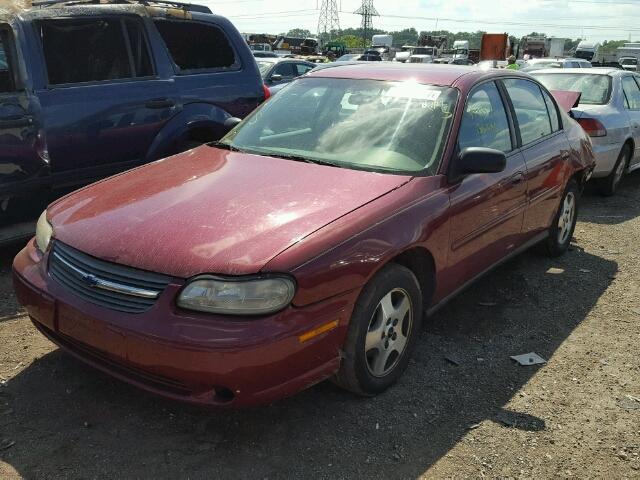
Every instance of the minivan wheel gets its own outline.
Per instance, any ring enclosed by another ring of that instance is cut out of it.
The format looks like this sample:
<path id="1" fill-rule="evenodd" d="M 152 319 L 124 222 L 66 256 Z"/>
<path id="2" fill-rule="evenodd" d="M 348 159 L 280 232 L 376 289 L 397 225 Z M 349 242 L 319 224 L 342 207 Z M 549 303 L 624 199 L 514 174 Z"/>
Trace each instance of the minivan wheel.
<path id="1" fill-rule="evenodd" d="M 599 180 L 598 187 L 602 195 L 606 196 L 610 196 L 614 195 L 623 177 L 631 157 L 631 148 L 629 144 L 625 144 L 611 173 L 606 177 Z"/>
<path id="2" fill-rule="evenodd" d="M 558 211 L 550 228 L 548 237 L 545 245 L 547 254 L 552 257 L 556 257 L 565 253 L 569 246 L 574 233 L 577 221 L 579 198 L 580 191 L 576 182 L 572 179 L 567 186 L 564 193 L 559 206 Z"/>
<path id="3" fill-rule="evenodd" d="M 395 264 L 389 264 L 381 269 L 364 288 L 357 301 L 351 318 L 346 340 L 343 349 L 343 357 L 340 369 L 333 380 L 340 386 L 357 394 L 370 396 L 383 392 L 398 380 L 406 368 L 417 337 L 420 331 L 422 316 L 422 298 L 419 284 L 413 273 L 405 267 Z"/>

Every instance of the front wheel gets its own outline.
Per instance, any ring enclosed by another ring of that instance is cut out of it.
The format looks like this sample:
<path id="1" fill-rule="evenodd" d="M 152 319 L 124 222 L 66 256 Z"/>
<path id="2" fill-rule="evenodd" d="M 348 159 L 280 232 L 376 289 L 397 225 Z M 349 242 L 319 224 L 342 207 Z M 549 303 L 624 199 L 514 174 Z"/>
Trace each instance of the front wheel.
<path id="1" fill-rule="evenodd" d="M 577 183 L 572 179 L 567 186 L 559 206 L 558 211 L 549 230 L 549 234 L 545 245 L 547 254 L 552 257 L 558 257 L 566 252 L 573 236 L 577 221 L 578 207 L 580 192 Z"/>
<path id="2" fill-rule="evenodd" d="M 422 300 L 420 287 L 414 274 L 408 268 L 395 264 L 390 264 L 381 269 L 364 288 L 355 306 L 343 351 L 344 355 L 340 369 L 333 380 L 340 386 L 361 395 L 370 396 L 383 392 L 398 380 L 406 368 L 417 337 L 420 331 L 422 316 Z"/>

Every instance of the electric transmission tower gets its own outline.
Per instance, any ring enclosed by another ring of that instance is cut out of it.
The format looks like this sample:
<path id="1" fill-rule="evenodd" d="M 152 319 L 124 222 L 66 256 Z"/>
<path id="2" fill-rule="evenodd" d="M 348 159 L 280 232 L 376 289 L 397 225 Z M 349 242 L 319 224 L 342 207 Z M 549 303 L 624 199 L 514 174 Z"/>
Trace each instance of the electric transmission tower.
<path id="1" fill-rule="evenodd" d="M 372 20 L 374 16 L 379 16 L 379 14 L 375 8 L 373 4 L 373 0 L 363 0 L 361 7 L 357 9 L 354 13 L 362 16 L 361 28 L 363 32 L 363 47 L 366 49 L 368 37 L 373 28 L 373 24 Z"/>
<path id="2" fill-rule="evenodd" d="M 318 24 L 318 39 L 321 43 L 332 40 L 333 32 L 339 32 L 340 28 L 339 24 L 338 5 L 337 0 L 322 0 Z"/>

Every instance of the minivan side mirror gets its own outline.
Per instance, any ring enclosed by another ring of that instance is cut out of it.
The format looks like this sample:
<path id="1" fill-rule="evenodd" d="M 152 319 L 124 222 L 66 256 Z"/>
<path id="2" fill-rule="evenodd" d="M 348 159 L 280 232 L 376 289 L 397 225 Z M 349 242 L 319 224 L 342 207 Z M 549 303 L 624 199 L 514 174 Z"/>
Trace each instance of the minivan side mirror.
<path id="1" fill-rule="evenodd" d="M 271 81 L 274 82 L 278 82 L 282 80 L 282 75 L 280 74 L 272 74 L 270 78 Z"/>
<path id="2" fill-rule="evenodd" d="M 501 151 L 495 149 L 480 147 L 469 147 L 463 149 L 458 156 L 456 168 L 456 173 L 461 174 L 496 173 L 504 171 L 506 167 L 506 155 Z"/>

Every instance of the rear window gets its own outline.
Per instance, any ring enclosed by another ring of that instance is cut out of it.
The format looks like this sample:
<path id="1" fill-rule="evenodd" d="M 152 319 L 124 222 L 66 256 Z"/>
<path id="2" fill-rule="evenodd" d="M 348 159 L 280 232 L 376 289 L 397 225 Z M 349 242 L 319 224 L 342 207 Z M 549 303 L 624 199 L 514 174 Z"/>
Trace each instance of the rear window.
<path id="1" fill-rule="evenodd" d="M 156 20 L 155 24 L 166 45 L 175 64 L 181 71 L 192 72 L 221 69 L 237 68 L 238 66 L 235 54 L 224 32 L 216 25 L 187 21 Z"/>
<path id="2" fill-rule="evenodd" d="M 68 19 L 43 21 L 38 24 L 47 69 L 49 84 L 54 85 L 104 81 L 148 76 L 153 74 L 148 48 L 144 32 L 139 20 L 115 18 Z"/>
<path id="3" fill-rule="evenodd" d="M 581 104 L 603 105 L 609 102 L 611 94 L 611 78 L 607 75 L 603 75 L 576 73 L 552 73 L 548 74 L 534 74 L 535 77 L 550 90 L 558 90 L 578 92 L 582 93 L 580 101 Z"/>

